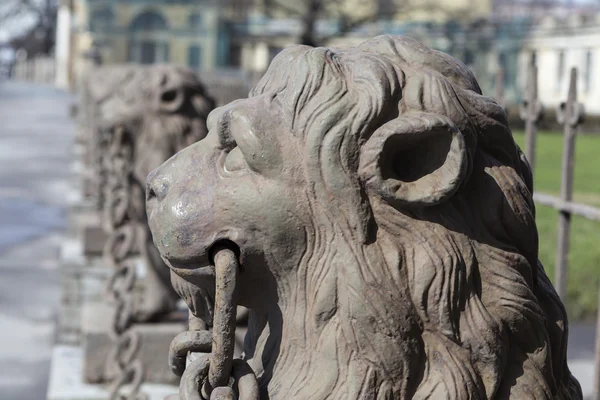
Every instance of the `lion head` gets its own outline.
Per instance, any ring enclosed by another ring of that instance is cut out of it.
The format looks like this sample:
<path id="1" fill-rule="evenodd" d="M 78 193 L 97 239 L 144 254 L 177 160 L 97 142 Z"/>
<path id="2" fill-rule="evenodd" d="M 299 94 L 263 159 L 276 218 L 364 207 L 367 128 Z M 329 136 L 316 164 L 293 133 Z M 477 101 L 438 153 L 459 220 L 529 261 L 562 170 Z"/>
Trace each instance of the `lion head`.
<path id="1" fill-rule="evenodd" d="M 125 130 L 131 141 L 135 142 L 135 176 L 144 183 L 147 174 L 176 152 L 206 136 L 206 118 L 215 105 L 194 73 L 189 69 L 172 65 L 160 65 L 144 66 L 124 65 L 103 68 L 107 81 L 111 82 L 112 90 L 98 102 L 98 125 L 101 130 L 108 131 L 120 128 Z"/>
<path id="2" fill-rule="evenodd" d="M 171 271 L 173 285 L 197 316 L 209 315 L 214 287 L 211 247 L 225 241 L 238 247 L 241 265 L 238 302 L 252 309 L 244 355 L 257 374 L 265 398 L 306 399 L 514 398 L 519 399 L 581 398 L 581 390 L 566 365 L 567 321 L 565 311 L 538 260 L 538 238 L 535 224 L 531 170 L 513 139 L 503 109 L 491 99 L 483 96 L 473 75 L 461 62 L 406 37 L 380 36 L 355 47 L 333 48 L 290 47 L 279 54 L 247 98 L 214 110 L 208 117 L 209 133 L 205 139 L 181 151 L 149 175 L 147 207 L 154 242 Z"/>

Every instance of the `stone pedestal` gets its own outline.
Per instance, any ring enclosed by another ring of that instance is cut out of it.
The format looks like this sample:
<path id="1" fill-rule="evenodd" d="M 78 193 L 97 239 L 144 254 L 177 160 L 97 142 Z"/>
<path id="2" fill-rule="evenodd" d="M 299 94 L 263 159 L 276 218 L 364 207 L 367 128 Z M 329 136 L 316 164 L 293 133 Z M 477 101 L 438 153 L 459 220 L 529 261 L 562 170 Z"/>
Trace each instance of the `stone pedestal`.
<path id="1" fill-rule="evenodd" d="M 58 345 L 53 348 L 50 373 L 47 396 L 47 400 L 109 400 L 109 391 L 107 385 L 90 384 L 83 382 L 83 351 L 81 347 L 73 346 Z M 149 400 L 164 400 L 167 396 L 178 393 L 178 387 L 174 385 L 170 385 L 151 383 L 144 383 L 141 387 L 141 391 L 149 396 Z"/>
<path id="2" fill-rule="evenodd" d="M 82 237 L 84 253 L 88 255 L 96 255 L 101 256 L 106 242 L 108 237 L 106 233 L 100 225 L 100 219 L 91 221 L 83 222 L 81 227 L 82 233 Z"/>
<path id="3" fill-rule="evenodd" d="M 108 328 L 112 320 L 113 308 L 103 303 L 92 303 L 83 305 L 81 322 L 83 355 L 84 359 L 83 368 L 84 383 L 101 383 L 107 381 L 107 356 L 113 347 L 113 343 L 108 334 Z M 168 354 L 171 341 L 178 334 L 186 330 L 186 322 L 164 322 L 149 324 L 135 324 L 130 328 L 140 333 L 140 348 L 138 352 L 138 356 L 145 368 L 144 381 L 149 382 L 177 385 L 179 378 L 170 371 L 168 364 Z"/>
<path id="4" fill-rule="evenodd" d="M 82 210 L 78 212 L 71 214 L 71 220 L 69 225 L 72 226 L 75 234 L 81 240 L 83 253 L 90 256 L 101 256 L 105 244 L 107 239 L 107 235 L 102 226 L 102 219 L 101 212 L 92 210 Z"/>
<path id="5" fill-rule="evenodd" d="M 88 176 L 84 176 L 82 180 L 82 193 L 84 197 L 85 198 L 89 198 L 94 196 L 98 193 L 96 193 L 97 187 L 96 189 L 97 184 L 94 177 Z"/>

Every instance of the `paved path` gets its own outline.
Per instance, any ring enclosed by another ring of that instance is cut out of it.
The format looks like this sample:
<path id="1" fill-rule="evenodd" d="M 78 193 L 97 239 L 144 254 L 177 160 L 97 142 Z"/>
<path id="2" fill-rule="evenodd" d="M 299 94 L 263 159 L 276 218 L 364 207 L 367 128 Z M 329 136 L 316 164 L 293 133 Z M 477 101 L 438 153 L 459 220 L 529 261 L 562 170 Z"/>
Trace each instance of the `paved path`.
<path id="1" fill-rule="evenodd" d="M 596 329 L 596 325 L 593 321 L 589 323 L 583 323 L 571 324 L 569 327 L 569 338 L 568 353 L 569 365 L 571 372 L 580 382 L 585 399 L 591 399 L 593 391 L 594 359 L 594 353 Z"/>
<path id="2" fill-rule="evenodd" d="M 45 398 L 54 328 L 60 296 L 59 277 L 57 269 L 57 254 L 66 220 L 67 193 L 71 190 L 69 184 L 70 147 L 74 136 L 74 127 L 68 116 L 69 96 L 51 88 L 0 81 L 0 340 L 0 400 L 40 400 Z M 577 324 L 570 327 L 571 332 L 569 354 L 572 371 L 578 377 L 587 396 L 591 394 L 592 387 L 594 324 Z"/>
<path id="3" fill-rule="evenodd" d="M 70 149 L 73 138 L 73 125 L 68 116 L 69 96 L 52 88 L 0 81 L 0 328 L 0 400 L 45 400 L 51 349 L 54 338 L 54 325 L 60 297 L 59 277 L 57 267 L 57 254 L 62 232 L 65 228 L 66 195 L 68 188 Z"/>

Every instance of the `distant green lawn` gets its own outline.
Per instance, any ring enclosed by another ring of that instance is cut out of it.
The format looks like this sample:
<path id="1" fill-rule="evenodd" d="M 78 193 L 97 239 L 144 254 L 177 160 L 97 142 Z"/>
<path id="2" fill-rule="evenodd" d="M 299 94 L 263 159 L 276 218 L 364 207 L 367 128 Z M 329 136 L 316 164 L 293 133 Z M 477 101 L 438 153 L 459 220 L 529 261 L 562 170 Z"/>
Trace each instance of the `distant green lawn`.
<path id="1" fill-rule="evenodd" d="M 567 307 L 570 319 L 588 318 L 596 313 L 598 301 L 598 292 L 600 288 L 600 222 L 590 221 L 575 215 L 572 220 L 571 243 L 568 274 Z M 576 141 L 576 148 L 574 182 L 574 201 L 600 207 L 600 136 L 577 136 Z M 537 136 L 536 164 L 534 174 L 534 190 L 551 194 L 559 194 L 560 188 L 563 140 L 562 134 L 543 132 Z M 556 252 L 558 214 L 552 208 L 536 205 L 536 217 L 540 243 L 539 257 L 543 264 L 549 277 L 554 281 L 554 271 Z M 524 149 L 524 135 L 520 132 L 515 132 L 515 140 Z"/>

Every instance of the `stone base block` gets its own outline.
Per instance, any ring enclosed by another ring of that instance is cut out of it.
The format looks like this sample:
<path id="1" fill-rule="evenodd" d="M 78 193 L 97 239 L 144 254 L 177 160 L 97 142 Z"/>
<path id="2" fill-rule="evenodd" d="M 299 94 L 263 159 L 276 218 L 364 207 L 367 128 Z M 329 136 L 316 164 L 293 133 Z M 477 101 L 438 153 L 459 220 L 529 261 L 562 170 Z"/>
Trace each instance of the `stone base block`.
<path id="1" fill-rule="evenodd" d="M 99 255 L 94 256 L 85 254 L 82 240 L 79 238 L 67 237 L 61 244 L 59 251 L 60 268 L 66 273 L 76 273 L 80 270 L 87 269 L 93 267 L 99 267 L 106 268 L 103 261 L 102 257 Z"/>
<path id="2" fill-rule="evenodd" d="M 108 236 L 101 226 L 97 224 L 100 221 L 89 221 L 86 223 L 84 222 L 81 227 L 82 231 L 83 248 L 85 255 L 101 255 L 103 251 L 105 243 L 106 243 Z"/>
<path id="3" fill-rule="evenodd" d="M 84 357 L 83 369 L 84 383 L 99 383 L 106 382 L 108 378 L 107 365 L 107 356 L 114 345 L 108 334 L 108 329 L 114 311 L 112 307 L 104 303 L 92 303 L 83 305 L 81 326 L 82 332 L 82 342 Z M 177 384 L 179 378 L 172 373 L 168 366 L 168 356 L 169 346 L 173 338 L 186 329 L 186 322 L 178 322 L 143 324 L 136 324 L 131 328 L 140 333 L 140 348 L 137 356 L 145 367 L 144 381 L 148 382 L 168 384 Z"/>
<path id="4" fill-rule="evenodd" d="M 69 235 L 80 240 L 82 245 L 82 250 L 85 255 L 93 256 L 97 256 L 101 255 L 108 235 L 103 231 L 101 212 L 93 209 L 93 207 L 83 208 L 83 207 L 74 212 L 72 209 L 68 216 L 67 222 Z"/>
<path id="5" fill-rule="evenodd" d="M 97 187 L 96 178 L 89 176 L 85 176 L 82 181 L 81 185 L 83 197 L 86 198 L 93 197 L 97 195 Z"/>
<path id="6" fill-rule="evenodd" d="M 52 359 L 47 396 L 47 400 L 109 400 L 109 391 L 107 385 L 88 384 L 83 381 L 83 348 L 76 346 L 70 346 L 60 345 L 54 347 L 52 353 Z M 174 385 L 170 385 L 151 383 L 144 383 L 141 388 L 142 392 L 148 394 L 150 400 L 163 400 L 169 396 L 178 392 L 178 387 Z"/>
<path id="7" fill-rule="evenodd" d="M 88 256 L 97 257 L 101 256 L 106 242 L 108 238 L 108 234 L 104 230 L 102 223 L 102 212 L 90 209 L 70 214 L 68 223 L 71 234 L 81 240 L 83 255 Z M 135 242 L 132 250 L 132 254 L 139 254 L 138 247 Z"/>
<path id="8" fill-rule="evenodd" d="M 102 226 L 102 222 L 101 213 L 97 211 L 80 212 L 75 218 L 76 232 L 77 236 L 81 237 L 83 248 L 84 255 L 101 255 L 107 239 L 107 235 Z"/>

